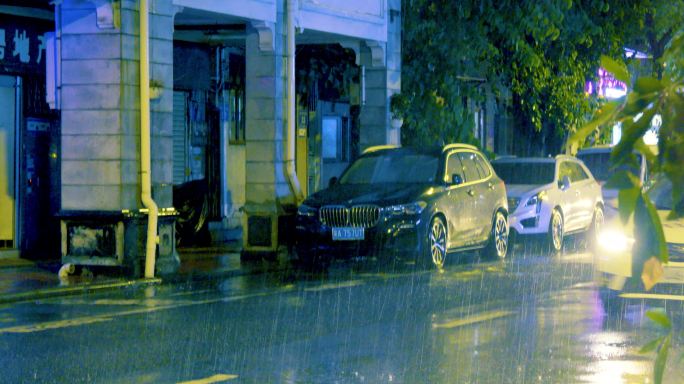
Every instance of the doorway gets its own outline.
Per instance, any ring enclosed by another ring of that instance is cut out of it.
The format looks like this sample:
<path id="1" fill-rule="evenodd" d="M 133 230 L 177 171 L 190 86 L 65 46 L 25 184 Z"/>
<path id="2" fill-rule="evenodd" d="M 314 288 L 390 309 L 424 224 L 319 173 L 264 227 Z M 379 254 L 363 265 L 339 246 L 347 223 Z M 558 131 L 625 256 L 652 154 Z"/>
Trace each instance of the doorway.
<path id="1" fill-rule="evenodd" d="M 17 234 L 18 212 L 17 185 L 16 181 L 17 169 L 17 157 L 16 149 L 18 145 L 17 114 L 20 89 L 18 85 L 18 78 L 9 76 L 0 76 L 0 251 L 17 248 L 18 242 Z"/>

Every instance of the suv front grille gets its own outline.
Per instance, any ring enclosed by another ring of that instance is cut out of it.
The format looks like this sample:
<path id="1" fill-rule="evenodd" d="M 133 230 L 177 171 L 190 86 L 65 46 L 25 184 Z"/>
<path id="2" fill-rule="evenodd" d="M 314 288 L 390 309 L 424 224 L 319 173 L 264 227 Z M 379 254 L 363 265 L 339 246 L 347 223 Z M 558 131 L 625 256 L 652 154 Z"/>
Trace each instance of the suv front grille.
<path id="1" fill-rule="evenodd" d="M 342 206 L 325 206 L 320 209 L 319 214 L 321 223 L 327 226 L 336 227 L 357 227 L 370 228 L 376 225 L 380 217 L 380 207 L 373 205 L 357 205 L 350 208 Z"/>

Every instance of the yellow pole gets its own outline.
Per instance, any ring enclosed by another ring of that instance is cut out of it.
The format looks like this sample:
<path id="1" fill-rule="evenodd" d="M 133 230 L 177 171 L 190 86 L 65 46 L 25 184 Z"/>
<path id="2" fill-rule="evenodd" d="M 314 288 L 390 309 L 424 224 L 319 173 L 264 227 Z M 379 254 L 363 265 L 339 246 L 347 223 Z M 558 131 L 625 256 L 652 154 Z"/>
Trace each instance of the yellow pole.
<path id="1" fill-rule="evenodd" d="M 145 278 L 153 278 L 154 276 L 157 235 L 158 207 L 152 198 L 151 181 L 150 128 L 149 59 L 148 0 L 140 0 L 140 10 L 139 8 L 140 26 L 140 103 L 140 138 L 141 150 L 140 154 L 141 168 L 141 199 L 143 204 L 148 210 L 148 221 L 146 245 L 145 273 Z"/>

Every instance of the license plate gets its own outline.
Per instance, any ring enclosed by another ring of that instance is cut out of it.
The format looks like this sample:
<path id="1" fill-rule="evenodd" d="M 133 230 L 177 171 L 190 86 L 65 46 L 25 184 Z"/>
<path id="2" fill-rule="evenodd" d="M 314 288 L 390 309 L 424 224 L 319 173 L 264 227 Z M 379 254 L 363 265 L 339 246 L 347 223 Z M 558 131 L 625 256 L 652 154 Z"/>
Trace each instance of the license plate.
<path id="1" fill-rule="evenodd" d="M 335 241 L 342 241 L 363 240 L 365 233 L 363 227 L 332 227 L 332 239 Z"/>

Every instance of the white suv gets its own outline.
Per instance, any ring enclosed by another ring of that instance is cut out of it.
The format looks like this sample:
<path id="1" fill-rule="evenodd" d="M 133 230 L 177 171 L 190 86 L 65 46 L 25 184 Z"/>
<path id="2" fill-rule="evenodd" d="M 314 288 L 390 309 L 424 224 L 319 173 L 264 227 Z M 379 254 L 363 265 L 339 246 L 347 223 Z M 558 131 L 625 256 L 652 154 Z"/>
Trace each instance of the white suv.
<path id="1" fill-rule="evenodd" d="M 509 209 L 509 224 L 512 235 L 544 235 L 551 251 L 556 253 L 561 251 L 565 234 L 590 231 L 593 239 L 603 221 L 603 200 L 601 194 L 601 188 L 587 167 L 573 156 L 559 155 L 554 158 L 520 158 L 508 157 L 493 161 L 492 164 L 497 174 L 506 184 Z"/>

